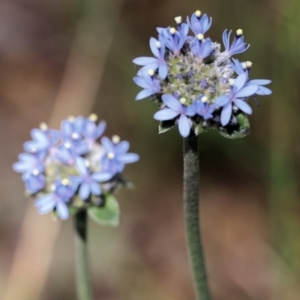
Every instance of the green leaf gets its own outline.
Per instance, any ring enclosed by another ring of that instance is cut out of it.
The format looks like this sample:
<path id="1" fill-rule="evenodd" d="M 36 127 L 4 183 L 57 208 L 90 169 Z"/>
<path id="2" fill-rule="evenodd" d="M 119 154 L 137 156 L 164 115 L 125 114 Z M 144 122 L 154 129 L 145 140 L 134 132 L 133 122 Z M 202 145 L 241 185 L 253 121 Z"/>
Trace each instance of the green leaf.
<path id="1" fill-rule="evenodd" d="M 103 225 L 118 226 L 120 222 L 120 210 L 119 205 L 117 201 L 113 195 L 109 194 L 105 195 L 105 201 L 103 206 L 99 207 L 91 207 L 88 209 L 88 213 L 91 218 L 96 222 Z"/>
<path id="2" fill-rule="evenodd" d="M 246 136 L 250 133 L 250 125 L 249 121 L 248 116 L 242 113 L 240 113 L 236 116 L 238 123 L 238 124 L 234 126 L 219 127 L 218 129 L 220 134 L 225 137 L 231 139 L 235 139 L 242 138 Z"/>
<path id="3" fill-rule="evenodd" d="M 171 129 L 175 126 L 175 124 L 174 120 L 168 120 L 166 121 L 161 121 L 159 127 L 159 133 L 163 133 Z"/>

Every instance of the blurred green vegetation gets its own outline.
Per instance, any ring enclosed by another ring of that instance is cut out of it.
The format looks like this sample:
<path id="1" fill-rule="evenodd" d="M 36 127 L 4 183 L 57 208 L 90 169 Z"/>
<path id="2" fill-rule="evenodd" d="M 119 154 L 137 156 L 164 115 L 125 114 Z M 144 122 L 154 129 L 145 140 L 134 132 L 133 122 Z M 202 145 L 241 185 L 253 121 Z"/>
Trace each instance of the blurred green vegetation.
<path id="1" fill-rule="evenodd" d="M 204 1 L 112 0 L 94 1 L 90 0 L 38 2 L 34 1 L 0 0 L 0 150 L 2 161 L 0 167 L 0 298 L 7 293 L 10 271 L 22 237 L 23 221 L 27 207 L 33 202 L 23 196 L 23 185 L 18 175 L 12 172 L 11 165 L 22 150 L 22 143 L 29 139 L 30 129 L 53 117 L 70 61 L 76 65 L 69 73 L 68 86 L 75 91 L 59 113 L 64 117 L 76 113 L 87 114 L 91 109 L 108 122 L 107 135 L 117 134 L 130 141 L 132 151 L 140 154 L 141 162 L 126 169 L 127 178 L 137 186 L 135 190 L 123 190 L 117 195 L 122 212 L 122 224 L 118 229 L 98 226 L 91 222 L 90 244 L 94 286 L 96 299 L 107 300 L 169 300 L 184 300 L 193 299 L 192 285 L 187 263 L 182 213 L 182 141 L 176 129 L 158 136 L 158 124 L 152 117 L 156 107 L 149 100 L 134 102 L 138 89 L 131 80 L 138 70 L 131 62 L 137 56 L 150 55 L 149 38 L 156 35 L 156 27 L 174 24 L 174 17 L 180 15 L 184 17 L 199 9 L 213 17 L 213 25 L 207 35 L 220 43 L 223 29 L 243 29 L 246 39 L 251 45 L 250 49 L 237 58 L 252 61 L 251 77 L 272 79 L 273 96 L 259 98 L 260 108 L 253 101 L 254 113 L 250 118 L 251 134 L 242 140 L 227 140 L 214 131 L 200 135 L 200 149 L 202 204 L 201 216 L 210 285 L 215 300 L 259 300 L 278 299 L 293 300 L 300 299 L 300 216 L 299 181 L 300 177 L 299 106 L 300 37 L 298 33 L 300 25 L 300 2 L 296 0 L 227 0 Z M 8 286 L 22 290 L 22 300 L 75 299 L 72 228 L 71 220 L 62 224 L 60 234 L 56 242 L 46 283 L 41 293 L 27 295 L 26 286 Z M 31 269 L 24 269 L 20 276 L 32 281 L 32 290 L 39 282 Z M 24 255 L 24 262 L 28 260 L 35 271 L 40 268 L 34 256 Z M 32 227 L 41 217 L 32 220 Z M 84 87 L 79 89 L 81 82 L 86 82 Z M 76 73 L 79 81 L 72 80 Z"/>

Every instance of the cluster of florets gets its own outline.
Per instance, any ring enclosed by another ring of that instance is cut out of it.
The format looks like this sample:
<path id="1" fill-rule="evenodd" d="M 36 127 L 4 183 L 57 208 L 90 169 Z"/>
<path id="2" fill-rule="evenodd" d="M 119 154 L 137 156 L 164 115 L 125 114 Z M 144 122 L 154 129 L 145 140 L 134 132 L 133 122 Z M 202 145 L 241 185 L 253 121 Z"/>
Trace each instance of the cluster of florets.
<path id="1" fill-rule="evenodd" d="M 22 173 L 22 178 L 25 184 L 27 193 L 36 198 L 35 204 L 42 215 L 53 210 L 61 219 L 68 219 L 71 210 L 87 208 L 95 206 L 101 206 L 106 196 L 112 193 L 124 181 L 120 175 L 126 164 L 136 162 L 140 157 L 134 153 L 127 153 L 129 146 L 129 142 L 120 140 L 119 136 L 114 136 L 110 139 L 106 137 L 101 137 L 101 143 L 97 142 L 106 128 L 106 123 L 103 121 L 96 125 L 97 116 L 93 114 L 88 118 L 78 117 L 70 117 L 62 122 L 60 131 L 48 128 L 43 122 L 38 129 L 31 130 L 32 141 L 25 142 L 24 146 L 25 152 L 19 155 L 19 161 L 12 166 L 16 172 Z"/>
<path id="2" fill-rule="evenodd" d="M 252 63 L 248 61 L 243 63 L 231 58 L 233 55 L 245 52 L 250 47 L 245 43 L 242 29 L 237 30 L 231 43 L 230 39 L 231 31 L 225 30 L 223 34 L 224 52 L 221 51 L 221 45 L 203 36 L 212 25 L 212 20 L 206 14 L 202 15 L 200 11 L 196 11 L 191 18 L 187 17 L 187 23 L 183 23 L 181 17 L 176 17 L 177 29 L 173 27 L 163 28 L 157 28 L 158 38 L 150 38 L 150 47 L 154 57 L 140 57 L 133 60 L 136 65 L 142 66 L 134 80 L 137 85 L 144 89 L 137 95 L 136 100 L 140 100 L 147 97 L 159 103 L 160 109 L 153 117 L 161 122 L 160 131 L 161 133 L 178 124 L 180 134 L 184 137 L 188 137 L 192 128 L 198 134 L 208 127 L 216 128 L 223 132 L 229 129 L 234 130 L 241 125 L 239 120 L 248 121 L 247 116 L 253 111 L 247 102 L 250 96 L 271 94 L 271 90 L 263 86 L 270 83 L 270 80 L 249 80 L 249 74 Z M 194 35 L 189 35 L 190 29 Z"/>

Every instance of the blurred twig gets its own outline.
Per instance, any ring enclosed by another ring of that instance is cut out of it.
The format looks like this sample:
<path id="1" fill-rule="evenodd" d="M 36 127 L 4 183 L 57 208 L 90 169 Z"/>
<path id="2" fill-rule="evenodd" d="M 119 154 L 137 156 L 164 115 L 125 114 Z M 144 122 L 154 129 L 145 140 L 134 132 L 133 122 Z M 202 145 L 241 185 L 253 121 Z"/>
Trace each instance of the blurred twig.
<path id="1" fill-rule="evenodd" d="M 63 119 L 69 115 L 85 115 L 89 113 L 96 98 L 105 65 L 106 59 L 113 37 L 113 32 L 114 24 L 118 17 L 122 2 L 121 0 L 114 0 L 112 1 L 102 1 L 96 2 L 86 1 L 85 8 L 85 13 L 82 20 L 78 26 L 71 49 L 64 76 L 54 104 L 53 110 L 49 119 L 49 123 L 51 127 L 57 126 Z M 2 299 L 5 300 L 28 300 L 41 299 L 41 294 L 45 285 L 51 260 L 52 253 L 56 238 L 59 232 L 61 222 L 53 223 L 49 217 L 45 216 L 38 216 L 36 210 L 30 202 L 26 211 L 20 235 L 12 265 L 8 277 L 5 294 Z"/>

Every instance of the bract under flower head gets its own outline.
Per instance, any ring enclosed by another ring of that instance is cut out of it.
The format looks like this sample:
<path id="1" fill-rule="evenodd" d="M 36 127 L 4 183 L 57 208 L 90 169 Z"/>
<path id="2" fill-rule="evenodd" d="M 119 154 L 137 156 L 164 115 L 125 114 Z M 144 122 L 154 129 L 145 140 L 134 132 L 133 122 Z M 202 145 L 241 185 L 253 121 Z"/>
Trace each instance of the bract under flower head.
<path id="1" fill-rule="evenodd" d="M 71 206 L 75 209 L 87 209 L 99 205 L 99 197 L 113 193 L 114 189 L 123 181 L 121 173 L 124 169 L 126 163 L 136 162 L 140 157 L 134 153 L 126 153 L 129 147 L 129 142 L 118 139 L 114 135 L 112 144 L 114 149 L 109 149 L 109 153 L 113 153 L 114 157 L 108 164 L 106 160 L 108 156 L 108 142 L 104 138 L 104 143 L 100 143 L 98 140 L 105 130 L 106 123 L 103 121 L 98 124 L 94 123 L 97 119 L 95 115 L 92 115 L 86 119 L 82 117 L 74 118 L 70 117 L 62 122 L 61 131 L 49 129 L 44 125 L 39 129 L 32 129 L 32 135 L 33 141 L 25 142 L 24 147 L 27 152 L 19 155 L 19 161 L 13 165 L 13 169 L 17 172 L 21 173 L 27 192 L 37 199 L 35 204 L 42 215 L 51 211 L 55 211 L 58 217 L 66 220 L 69 216 Z"/>
<path id="2" fill-rule="evenodd" d="M 141 57 L 133 60 L 134 63 L 143 66 L 138 72 L 133 81 L 143 89 L 137 96 L 136 101 L 148 97 L 159 104 L 160 109 L 153 117 L 161 122 L 160 128 L 163 132 L 178 124 L 180 134 L 185 138 L 193 129 L 196 134 L 203 131 L 199 127 L 218 129 L 223 134 L 228 131 L 227 126 L 231 127 L 231 131 L 237 132 L 242 125 L 236 120 L 246 120 L 248 115 L 252 113 L 252 109 L 247 102 L 249 97 L 255 97 L 259 95 L 270 95 L 272 91 L 264 86 L 272 81 L 262 79 L 256 80 L 249 80 L 249 73 L 252 66 L 251 62 L 240 63 L 237 59 L 232 58 L 233 55 L 245 52 L 250 46 L 246 44 L 242 29 L 237 30 L 232 42 L 230 38 L 231 32 L 226 29 L 223 33 L 223 40 L 225 51 L 221 52 L 221 45 L 204 36 L 211 26 L 213 19 L 197 10 L 191 17 L 187 17 L 187 23 L 183 23 L 181 17 L 175 17 L 177 29 L 172 27 L 163 28 L 157 27 L 158 39 L 150 38 L 150 48 L 155 57 Z M 243 133 L 249 131 L 243 127 Z M 194 36 L 188 35 L 191 30 Z M 236 118 L 242 114 L 243 117 Z M 185 99 L 184 104 L 181 99 Z M 235 133 L 235 137 L 240 135 Z"/>

